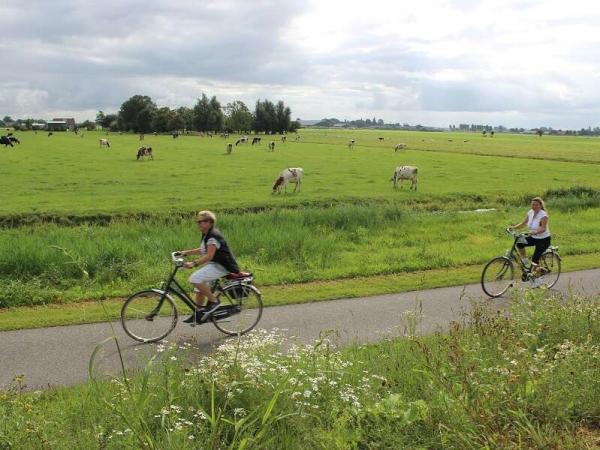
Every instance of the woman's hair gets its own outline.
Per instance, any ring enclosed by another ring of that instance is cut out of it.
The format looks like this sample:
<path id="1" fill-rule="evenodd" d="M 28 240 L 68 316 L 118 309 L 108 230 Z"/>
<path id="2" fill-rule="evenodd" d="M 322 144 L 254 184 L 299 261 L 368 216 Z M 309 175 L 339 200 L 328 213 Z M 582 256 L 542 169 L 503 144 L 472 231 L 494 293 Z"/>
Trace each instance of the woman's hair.
<path id="1" fill-rule="evenodd" d="M 198 212 L 197 217 L 198 220 L 202 218 L 207 219 L 208 219 L 212 222 L 213 226 L 216 222 L 216 216 L 213 212 L 206 210 Z"/>
<path id="2" fill-rule="evenodd" d="M 535 197 L 530 201 L 535 201 L 539 203 L 541 205 L 541 209 L 543 210 L 547 209 L 545 207 L 545 204 L 542 198 L 540 197 Z"/>

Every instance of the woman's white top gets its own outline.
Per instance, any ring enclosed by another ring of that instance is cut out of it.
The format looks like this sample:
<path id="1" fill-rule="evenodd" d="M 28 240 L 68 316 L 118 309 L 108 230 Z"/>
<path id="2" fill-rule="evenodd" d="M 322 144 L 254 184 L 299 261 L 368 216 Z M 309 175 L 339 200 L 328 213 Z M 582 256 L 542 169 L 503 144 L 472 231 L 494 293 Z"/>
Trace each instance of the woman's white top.
<path id="1" fill-rule="evenodd" d="M 530 231 L 537 231 L 540 227 L 540 222 L 544 217 L 548 217 L 547 213 L 543 210 L 540 209 L 536 214 L 532 209 L 527 212 L 528 219 L 527 226 Z M 548 222 L 546 224 L 546 229 L 544 233 L 537 234 L 530 236 L 535 239 L 541 239 L 546 238 L 550 236 L 550 232 Z"/>

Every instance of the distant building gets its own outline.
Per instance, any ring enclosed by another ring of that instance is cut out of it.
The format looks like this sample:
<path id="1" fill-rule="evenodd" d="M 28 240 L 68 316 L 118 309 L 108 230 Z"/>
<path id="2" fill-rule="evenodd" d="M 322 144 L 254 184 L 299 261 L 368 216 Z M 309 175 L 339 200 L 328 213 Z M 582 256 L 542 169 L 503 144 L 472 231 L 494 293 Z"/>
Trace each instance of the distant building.
<path id="1" fill-rule="evenodd" d="M 46 127 L 48 131 L 66 131 L 68 128 L 67 122 L 63 120 L 53 120 L 46 123 Z"/>
<path id="2" fill-rule="evenodd" d="M 71 130 L 69 131 L 74 131 L 76 127 L 76 123 L 74 118 L 55 118 L 51 121 L 54 122 L 65 122 L 66 124 L 66 129 Z"/>
<path id="3" fill-rule="evenodd" d="M 44 123 L 32 123 L 31 126 L 32 129 L 35 130 L 42 130 L 46 128 L 46 124 Z"/>

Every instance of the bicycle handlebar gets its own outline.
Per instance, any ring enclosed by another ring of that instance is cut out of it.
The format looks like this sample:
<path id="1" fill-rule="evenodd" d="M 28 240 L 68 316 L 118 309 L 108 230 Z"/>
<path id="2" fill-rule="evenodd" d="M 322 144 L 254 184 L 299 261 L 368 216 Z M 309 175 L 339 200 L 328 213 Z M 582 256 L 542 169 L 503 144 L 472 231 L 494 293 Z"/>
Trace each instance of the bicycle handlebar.
<path id="1" fill-rule="evenodd" d="M 175 265 L 179 267 L 183 266 L 184 262 L 181 252 L 172 252 L 171 255 L 172 261 L 174 264 Z"/>
<path id="2" fill-rule="evenodd" d="M 525 237 L 529 236 L 529 233 L 524 232 L 520 232 L 513 230 L 515 229 L 511 227 L 507 227 L 505 230 L 507 234 L 508 234 L 514 237 L 514 238 L 518 238 Z"/>

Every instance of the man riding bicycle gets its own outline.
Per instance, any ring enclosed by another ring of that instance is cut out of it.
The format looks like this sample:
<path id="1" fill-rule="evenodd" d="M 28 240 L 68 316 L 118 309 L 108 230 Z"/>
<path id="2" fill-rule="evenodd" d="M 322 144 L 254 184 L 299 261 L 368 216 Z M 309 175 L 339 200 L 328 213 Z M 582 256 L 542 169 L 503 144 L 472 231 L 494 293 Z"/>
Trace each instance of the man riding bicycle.
<path id="1" fill-rule="evenodd" d="M 196 302 L 199 310 L 183 322 L 190 323 L 198 322 L 203 315 L 215 311 L 220 305 L 211 290 L 210 283 L 230 273 L 239 273 L 239 267 L 223 236 L 215 227 L 216 215 L 210 211 L 200 211 L 197 215 L 197 224 L 201 233 L 200 247 L 179 252 L 182 256 L 195 255 L 202 256 L 194 261 L 186 262 L 183 267 L 192 268 L 203 266 L 189 277 L 189 282 L 193 284 L 196 295 Z M 205 298 L 209 300 L 204 307 Z"/>

